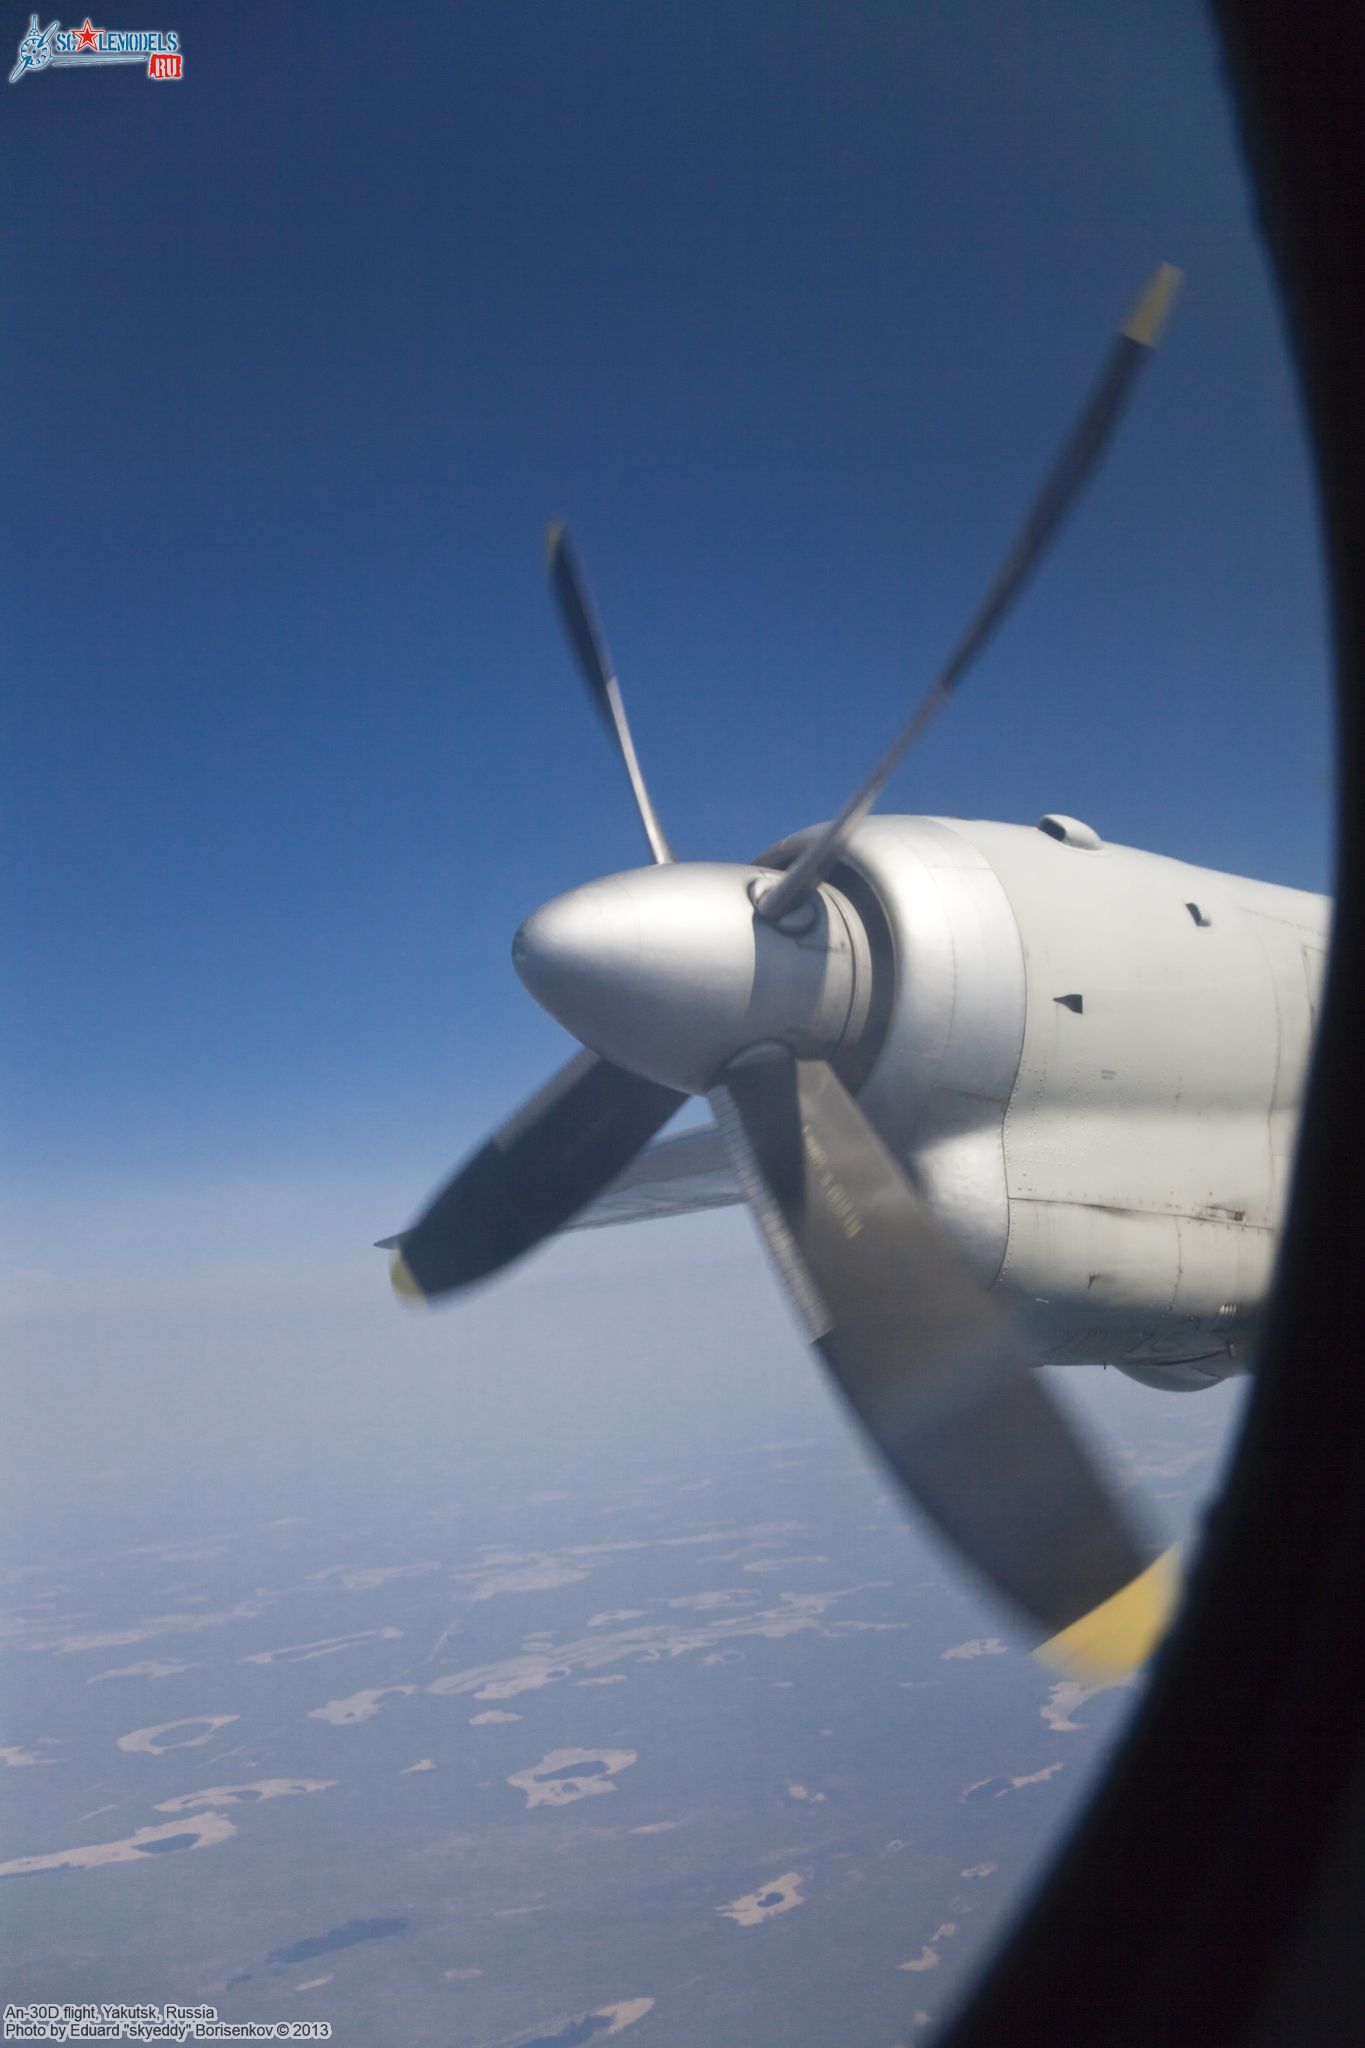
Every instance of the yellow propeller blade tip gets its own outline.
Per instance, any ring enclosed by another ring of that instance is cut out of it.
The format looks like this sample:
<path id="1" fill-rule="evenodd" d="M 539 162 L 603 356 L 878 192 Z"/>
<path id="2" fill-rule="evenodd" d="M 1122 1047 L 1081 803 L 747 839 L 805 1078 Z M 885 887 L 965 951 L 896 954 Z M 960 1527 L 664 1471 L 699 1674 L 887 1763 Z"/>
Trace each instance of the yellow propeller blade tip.
<path id="1" fill-rule="evenodd" d="M 1184 274 L 1172 265 L 1163 262 L 1146 285 L 1121 329 L 1123 335 L 1148 348 L 1155 348 L 1166 323 Z"/>
<path id="2" fill-rule="evenodd" d="M 1045 1642 L 1033 1653 L 1040 1661 L 1080 1678 L 1118 1680 L 1145 1662 L 1163 1636 L 1177 1603 L 1179 1587 L 1178 1553 L 1173 1547 L 1113 1596 Z"/>
<path id="3" fill-rule="evenodd" d="M 556 519 L 551 521 L 546 528 L 545 541 L 546 564 L 552 566 L 565 529 L 564 521 Z"/>
<path id="4" fill-rule="evenodd" d="M 426 1306 L 426 1297 L 406 1263 L 401 1251 L 395 1251 L 390 1262 L 390 1280 L 395 1294 L 405 1303 Z"/>

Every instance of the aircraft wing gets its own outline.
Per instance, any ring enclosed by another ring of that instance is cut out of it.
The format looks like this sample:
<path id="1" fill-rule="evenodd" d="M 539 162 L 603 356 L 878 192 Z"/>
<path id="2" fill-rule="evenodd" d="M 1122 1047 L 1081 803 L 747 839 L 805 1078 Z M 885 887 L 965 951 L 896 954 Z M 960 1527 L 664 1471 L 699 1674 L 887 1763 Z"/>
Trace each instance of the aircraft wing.
<path id="1" fill-rule="evenodd" d="M 591 1229 L 738 1204 L 743 1199 L 728 1164 L 717 1128 L 711 1123 L 659 1141 L 646 1148 L 604 1193 L 579 1212 L 565 1228 L 569 1230 Z"/>

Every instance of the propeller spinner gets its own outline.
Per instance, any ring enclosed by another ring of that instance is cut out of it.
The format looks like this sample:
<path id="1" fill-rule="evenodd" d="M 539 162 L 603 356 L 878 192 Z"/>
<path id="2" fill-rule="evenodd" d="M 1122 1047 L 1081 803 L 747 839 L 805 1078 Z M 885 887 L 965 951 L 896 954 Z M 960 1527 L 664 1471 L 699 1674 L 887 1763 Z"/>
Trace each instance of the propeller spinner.
<path id="1" fill-rule="evenodd" d="M 757 917 L 754 904 L 772 876 L 757 868 L 715 863 L 683 863 L 638 870 L 588 884 L 550 902 L 527 919 L 514 939 L 513 964 L 530 993 L 582 1043 L 653 1081 L 701 1094 L 728 1063 L 756 1045 L 773 1044 L 811 1058 L 829 1058 L 867 1017 L 871 962 L 866 937 L 852 906 L 828 885 L 817 890 L 788 929 Z"/>
<path id="2" fill-rule="evenodd" d="M 843 1082 L 834 1061 L 856 1043 L 870 1010 L 872 955 L 858 914 L 828 879 L 856 826 L 1001 621 L 1106 448 L 1140 362 L 1159 337 L 1179 276 L 1163 264 L 1130 315 L 967 632 L 873 773 L 785 873 L 737 864 L 676 862 L 643 780 L 614 667 L 567 533 L 556 524 L 547 537 L 551 589 L 591 698 L 617 746 L 655 865 L 585 884 L 534 911 L 515 936 L 514 964 L 528 989 L 586 1048 L 486 1142 L 407 1230 L 392 1240 L 394 1285 L 401 1294 L 432 1299 L 491 1275 L 555 1232 L 609 1186 L 690 1095 L 707 1094 L 734 1169 L 789 1298 L 840 1389 L 914 1500 L 969 1562 L 1046 1634 L 1043 1650 L 1068 1668 L 1112 1676 L 1142 1660 L 1161 1632 L 1173 1598 L 1173 1579 L 1029 1363 L 1026 1336 L 963 1258 Z"/>

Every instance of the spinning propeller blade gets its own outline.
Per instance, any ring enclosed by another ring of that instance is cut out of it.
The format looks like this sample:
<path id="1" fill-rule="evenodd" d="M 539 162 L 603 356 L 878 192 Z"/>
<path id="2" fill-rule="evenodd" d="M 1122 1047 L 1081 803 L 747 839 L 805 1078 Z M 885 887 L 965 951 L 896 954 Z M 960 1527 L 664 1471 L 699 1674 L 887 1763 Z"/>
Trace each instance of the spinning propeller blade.
<path id="1" fill-rule="evenodd" d="M 664 864 L 675 859 L 652 804 L 638 761 L 617 677 L 571 542 L 563 523 L 553 522 L 546 533 L 546 551 L 552 591 L 572 649 L 596 709 L 616 743 L 628 777 L 654 862 Z"/>
<path id="2" fill-rule="evenodd" d="M 760 915 L 776 923 L 797 908 L 832 868 L 854 830 L 871 809 L 892 774 L 935 717 L 994 632 L 1044 554 L 1063 519 L 1098 466 L 1144 357 L 1155 347 L 1172 306 L 1182 273 L 1165 263 L 1153 275 L 1115 339 L 1096 385 L 1062 446 L 979 607 L 939 673 L 884 756 L 830 824 L 760 900 Z"/>
<path id="3" fill-rule="evenodd" d="M 786 1290 L 842 1393 L 918 1505 L 977 1570 L 1054 1638 L 1078 1630 L 1058 1654 L 1097 1673 L 1126 1670 L 1146 1654 L 1165 1617 L 1165 1577 L 1109 1484 L 1027 1361 L 1020 1334 L 958 1252 L 828 1063 L 778 1055 L 734 1064 L 709 1096 L 738 1177 Z"/>
<path id="4" fill-rule="evenodd" d="M 487 1141 L 440 1191 L 413 1225 L 381 1246 L 392 1250 L 391 1277 L 398 1294 L 426 1300 L 455 1291 L 493 1274 L 560 1229 L 623 1171 L 687 1099 L 684 1095 L 583 1052 L 577 1055 Z"/>

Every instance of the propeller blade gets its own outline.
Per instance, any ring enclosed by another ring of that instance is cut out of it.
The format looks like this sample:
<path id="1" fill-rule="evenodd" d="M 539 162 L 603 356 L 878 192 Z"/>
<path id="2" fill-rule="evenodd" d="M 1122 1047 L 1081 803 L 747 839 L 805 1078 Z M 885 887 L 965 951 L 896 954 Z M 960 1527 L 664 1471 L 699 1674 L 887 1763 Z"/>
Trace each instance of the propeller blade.
<path id="1" fill-rule="evenodd" d="M 1062 446 L 981 603 L 946 662 L 885 755 L 831 823 L 757 903 L 759 915 L 775 923 L 798 907 L 829 873 L 855 829 L 871 809 L 888 780 L 937 715 L 1011 607 L 1103 455 L 1143 359 L 1157 345 L 1181 279 L 1181 272 L 1163 263 L 1151 278 L 1116 338 L 1093 390 Z"/>
<path id="2" fill-rule="evenodd" d="M 1152 1560 L 1114 1492 L 1026 1359 L 1009 1318 L 967 1266 L 829 1064 L 781 1055 L 731 1067 L 709 1099 L 778 1272 L 842 1392 L 919 1506 L 974 1567 L 1055 1639 L 1043 1649 L 1069 1668 L 1113 1675 L 1141 1662 L 1164 1624 L 1171 1596 L 1169 1568 Z"/>
<path id="3" fill-rule="evenodd" d="M 639 763 L 625 711 L 619 683 L 584 579 L 564 525 L 554 521 L 547 530 L 546 547 L 551 586 L 569 642 L 593 702 L 622 757 L 654 862 L 668 865 L 675 858 L 653 807 Z"/>
<path id="4" fill-rule="evenodd" d="M 391 1275 L 396 1292 L 414 1298 L 435 1298 L 490 1276 L 557 1231 L 615 1179 L 687 1099 L 685 1095 L 627 1072 L 587 1051 L 577 1055 L 487 1141 L 438 1193 L 415 1223 L 381 1246 L 392 1250 Z"/>

